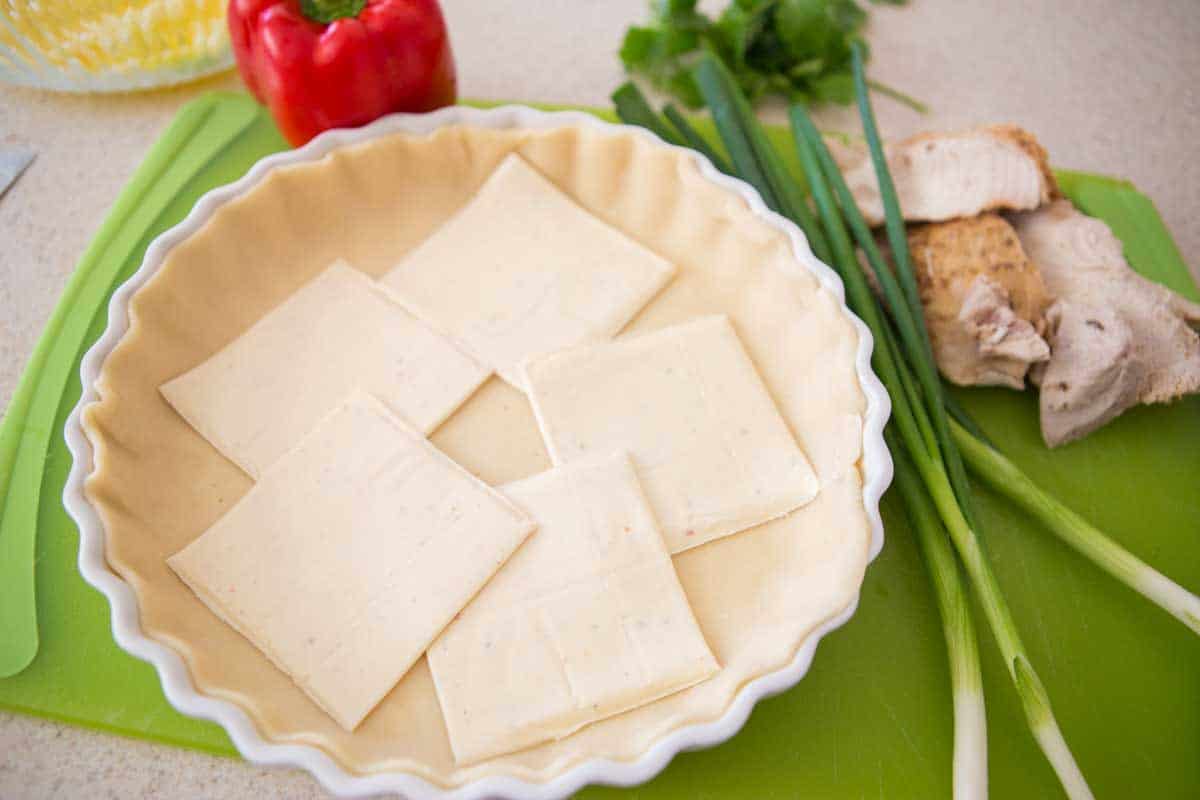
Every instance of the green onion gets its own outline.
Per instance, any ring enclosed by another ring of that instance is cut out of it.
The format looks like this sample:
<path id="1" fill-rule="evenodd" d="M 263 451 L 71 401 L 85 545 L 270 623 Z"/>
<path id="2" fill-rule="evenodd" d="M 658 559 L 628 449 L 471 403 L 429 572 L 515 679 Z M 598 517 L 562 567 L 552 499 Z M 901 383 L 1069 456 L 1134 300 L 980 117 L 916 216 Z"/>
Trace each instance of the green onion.
<path id="1" fill-rule="evenodd" d="M 932 582 L 942 622 L 950 667 L 954 719 L 953 796 L 958 800 L 987 797 L 987 747 L 986 716 L 977 644 L 966 595 L 962 585 L 958 564 L 936 512 L 901 444 L 889 429 L 884 433 L 895 462 L 895 484 L 902 497 Z"/>
<path id="2" fill-rule="evenodd" d="M 646 128 L 670 144 L 689 147 L 707 157 L 718 170 L 729 175 L 735 174 L 731 166 L 690 123 L 686 116 L 670 103 L 662 111 L 670 124 L 661 120 L 653 110 L 642 91 L 633 82 L 626 82 L 611 94 L 617 116 L 622 122 Z"/>
<path id="3" fill-rule="evenodd" d="M 889 392 L 893 405 L 893 423 L 899 428 L 906 443 L 918 442 L 917 452 L 924 456 L 934 444 L 918 392 L 909 374 L 904 369 L 899 347 L 857 261 L 852 244 L 841 219 L 840 211 L 822 176 L 815 152 L 808 141 L 798 137 L 795 141 L 798 158 L 805 173 L 834 256 L 830 262 L 843 280 L 850 308 L 864 320 L 875 341 L 873 363 Z"/>
<path id="4" fill-rule="evenodd" d="M 724 144 L 736 174 L 756 188 L 767 206 L 778 213 L 782 213 L 780 202 L 776 196 L 774 187 L 768 180 L 751 143 L 747 128 L 748 122 L 741 117 L 732 101 L 720 102 L 730 92 L 726 82 L 722 78 L 722 70 L 710 59 L 705 59 L 696 72 L 696 80 L 710 109 L 714 124 Z"/>
<path id="5" fill-rule="evenodd" d="M 876 175 L 880 195 L 885 211 L 886 230 L 901 290 L 908 306 L 889 295 L 888 300 L 894 319 L 909 319 L 910 325 L 900 324 L 901 332 L 912 358 L 918 379 L 931 404 L 931 418 L 956 496 L 967 519 L 973 526 L 977 526 L 970 489 L 962 459 L 951 439 L 944 404 L 944 390 L 937 371 L 914 270 L 912 266 L 904 220 L 900 210 L 897 193 L 889 171 L 868 93 L 864 70 L 862 45 L 855 42 L 852 48 L 852 69 L 860 114 Z M 862 217 L 847 188 L 845 205 L 852 220 Z M 886 284 L 885 275 L 888 271 L 880 257 L 878 265 L 871 263 L 878 278 Z M 845 186 L 840 171 L 835 167 L 826 170 L 835 185 Z M 859 235 L 859 240 L 870 239 L 872 247 L 878 252 L 864 222 L 861 227 L 867 235 Z M 856 224 L 854 228 L 858 234 L 860 226 Z"/>
<path id="6" fill-rule="evenodd" d="M 861 45 L 855 43 L 852 47 L 853 78 L 855 83 L 858 107 L 875 172 L 880 196 L 885 209 L 885 227 L 892 250 L 901 284 L 912 315 L 919 318 L 923 313 L 919 292 L 909 255 L 906 227 L 902 216 L 899 212 L 898 196 L 887 164 L 873 110 L 869 98 L 863 66 L 863 54 Z"/>
<path id="7" fill-rule="evenodd" d="M 1066 543 L 1118 579 L 1170 613 L 1200 635 L 1200 599 L 1146 564 L 1110 539 L 1073 511 L 1040 489 L 1006 457 L 971 433 L 962 425 L 954 423 L 953 434 L 973 473 L 990 486 L 1005 495 L 1034 516 Z"/>
<path id="8" fill-rule="evenodd" d="M 726 174 L 733 175 L 733 169 L 726 159 L 717 152 L 709 143 L 691 124 L 685 115 L 676 107 L 672 104 L 666 104 L 663 109 L 663 114 L 681 135 L 687 146 L 699 152 L 709 159 L 716 169 Z"/>
<path id="9" fill-rule="evenodd" d="M 861 45 L 853 46 L 853 70 L 864 131 L 870 148 L 885 211 L 888 235 L 901 287 L 908 302 L 908 313 L 921 324 L 924 346 L 907 350 L 908 357 L 916 363 L 917 375 L 925 395 L 925 410 L 934 422 L 940 453 L 926 450 L 921 439 L 910 434 L 904 443 L 918 468 L 967 571 L 1019 695 L 1029 726 L 1069 797 L 1075 800 L 1093 797 L 1059 729 L 1046 692 L 1027 655 L 1010 612 L 973 527 L 970 494 L 957 445 L 950 437 L 941 381 L 937 379 L 914 274 L 909 256 L 906 231 L 865 85 Z M 897 414 L 917 411 L 906 403 Z M 888 387 L 893 399 L 902 386 Z M 893 304 L 893 314 L 903 314 L 900 304 Z M 862 269 L 856 259 L 847 269 Z M 884 327 L 879 334 L 886 337 L 892 331 Z"/>
<path id="10" fill-rule="evenodd" d="M 992 441 L 948 390 L 943 393 L 945 406 L 950 418 L 968 433 L 980 442 L 992 446 Z"/>
<path id="11" fill-rule="evenodd" d="M 927 114 L 929 110 L 927 105 L 913 97 L 890 86 L 874 80 L 868 80 L 867 84 L 871 89 L 903 104 L 922 114 Z"/>
<path id="12" fill-rule="evenodd" d="M 934 506 L 916 476 L 936 472 L 937 445 L 915 380 L 901 356 L 898 341 L 885 318 L 858 263 L 837 206 L 823 177 L 811 137 L 798 136 L 795 140 L 798 155 L 836 256 L 834 265 L 844 279 L 849 306 L 866 322 L 876 341 L 873 361 L 893 401 L 892 425 L 900 431 L 903 448 L 889 429 L 887 442 L 896 462 L 896 482 L 913 522 L 938 599 L 951 666 L 952 691 L 955 699 L 954 794 L 960 800 L 986 796 L 986 724 L 978 673 L 977 646 L 966 609 L 957 568 L 939 522 L 927 513 Z M 914 469 L 913 461 L 926 467 L 921 471 Z"/>
<path id="13" fill-rule="evenodd" d="M 681 146 L 686 145 L 684 141 L 662 122 L 650 106 L 640 89 L 631 82 L 627 82 L 615 90 L 611 96 L 619 119 L 623 122 L 646 128 L 668 143 Z"/>
<path id="14" fill-rule="evenodd" d="M 792 107 L 789 114 L 797 149 L 804 143 L 816 158 L 811 167 L 813 174 L 822 174 L 835 193 L 843 216 L 849 223 L 859 247 L 866 256 L 892 312 L 892 318 L 903 342 L 910 350 L 925 347 L 923 320 L 917 320 L 910 314 L 904 297 L 894 275 L 885 262 L 868 225 L 855 204 L 853 197 L 823 139 L 803 108 L 797 105 Z M 922 374 L 918 364 L 922 389 L 928 393 L 930 385 L 938 382 L 937 375 Z M 931 421 L 930 430 L 923 431 L 927 437 L 931 435 L 941 441 L 949 440 L 948 429 L 943 440 Z M 903 360 L 898 349 L 895 357 L 898 362 Z M 910 401 L 914 405 L 920 405 L 916 399 Z M 931 451 L 936 448 L 932 445 L 928 445 Z"/>
<path id="15" fill-rule="evenodd" d="M 804 193 L 788 173 L 778 153 L 771 145 L 747 100 L 728 71 L 719 60 L 709 54 L 702 59 L 695 72 L 696 82 L 711 111 L 714 122 L 730 156 L 737 174 L 756 188 L 770 209 L 794 221 L 804 233 L 815 255 L 827 263 L 831 255 L 828 244 L 805 200 Z"/>
<path id="16" fill-rule="evenodd" d="M 792 114 L 798 124 L 797 150 L 835 256 L 833 262 L 846 284 L 848 302 L 869 327 L 877 343 L 874 361 L 893 402 L 893 421 L 966 568 L 1023 703 L 1029 724 L 1072 799 L 1091 797 L 1060 734 L 1043 687 L 1033 671 L 1011 615 L 972 524 L 968 488 L 960 459 L 961 481 L 952 477 L 954 470 L 947 464 L 961 458 L 950 436 L 941 387 L 923 329 L 918 347 L 909 349 L 907 355 L 915 362 L 916 376 L 901 349 L 895 332 L 887 323 L 855 255 L 839 209 L 825 181 L 841 179 L 831 158 L 823 170 L 818 153 L 824 146 L 816 132 L 803 124 L 803 114 Z M 906 315 L 924 325 L 918 297 L 916 312 L 903 296 L 892 304 L 893 317 L 904 331 Z M 901 237 L 892 241 L 901 271 L 907 259 L 907 241 L 901 224 Z M 900 215 L 894 192 L 883 191 L 885 210 L 894 221 Z M 879 139 L 871 118 L 863 115 L 868 138 Z M 891 184 L 886 174 L 880 177 L 881 186 Z M 857 209 L 846 209 L 852 216 Z"/>
<path id="17" fill-rule="evenodd" d="M 1074 800 L 1093 797 L 1091 790 L 1077 765 L 1061 732 L 1056 723 L 1050 708 L 1046 691 L 1035 671 L 1024 656 L 1017 656 L 1012 662 L 1012 672 L 1017 690 L 1024 707 L 1035 738 L 1054 770 L 1068 797 Z"/>
<path id="18" fill-rule="evenodd" d="M 904 450 L 889 429 L 888 444 L 896 461 L 896 482 L 914 526 L 938 600 L 950 662 L 955 721 L 953 795 L 959 800 L 986 796 L 986 717 L 980 677 L 977 646 L 956 562 L 934 508 Z M 924 409 L 916 382 L 900 354 L 899 344 L 870 288 L 856 258 L 838 208 L 821 172 L 817 152 L 825 148 L 816 129 L 807 124 L 807 115 L 792 113 L 797 153 L 836 257 L 834 264 L 844 280 L 849 306 L 868 324 L 876 343 L 873 361 L 893 400 L 893 426 L 899 429 L 913 456 L 929 461 L 937 451 L 936 440 Z"/>

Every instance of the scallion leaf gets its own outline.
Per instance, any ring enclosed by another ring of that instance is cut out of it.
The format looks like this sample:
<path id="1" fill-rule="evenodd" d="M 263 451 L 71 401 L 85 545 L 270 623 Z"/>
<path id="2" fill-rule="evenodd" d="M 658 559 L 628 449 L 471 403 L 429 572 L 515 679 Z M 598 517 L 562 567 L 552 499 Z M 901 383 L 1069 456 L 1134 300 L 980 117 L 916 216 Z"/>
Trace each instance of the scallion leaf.
<path id="1" fill-rule="evenodd" d="M 733 166 L 738 176 L 750 183 L 758 192 L 767 206 L 778 213 L 782 213 L 781 205 L 773 186 L 768 180 L 751 142 L 744 116 L 732 101 L 732 96 L 741 94 L 736 87 L 731 87 L 726 79 L 725 71 L 715 59 L 705 58 L 696 70 L 696 81 L 710 109 L 714 123 L 729 155 Z"/>
<path id="2" fill-rule="evenodd" d="M 928 106 L 915 98 L 888 85 L 874 80 L 868 80 L 867 85 L 873 90 L 891 98 L 919 113 L 923 114 L 927 114 L 929 110 Z"/>
<path id="3" fill-rule="evenodd" d="M 1001 453 L 970 433 L 963 425 L 954 423 L 951 428 L 973 474 L 1029 512 L 1066 543 L 1118 579 L 1170 613 L 1200 635 L 1200 599 L 1146 564 L 1095 528 L 1079 515 L 1042 490 Z"/>
<path id="4" fill-rule="evenodd" d="M 650 106 L 640 89 L 631 82 L 627 82 L 616 89 L 611 96 L 618 117 L 622 122 L 643 127 L 654 133 L 665 142 L 676 145 L 685 145 L 684 141 L 660 119 Z"/>
<path id="5" fill-rule="evenodd" d="M 951 678 L 954 721 L 953 773 L 953 795 L 956 800 L 987 797 L 987 744 L 986 715 L 977 642 L 957 560 L 946 537 L 946 533 L 905 449 L 892 432 L 884 432 L 895 462 L 894 483 L 902 498 L 932 583 L 942 621 Z"/>
<path id="6" fill-rule="evenodd" d="M 937 433 L 940 454 L 927 454 L 923 460 L 918 455 L 923 444 L 913 436 L 905 442 L 967 571 L 1019 695 L 1029 726 L 1071 800 L 1093 797 L 1059 729 L 1043 687 L 1027 655 L 1013 619 L 972 524 L 970 491 L 956 443 L 951 439 L 941 383 L 937 379 L 915 280 L 908 254 L 907 235 L 867 93 L 860 48 L 854 44 L 853 63 L 860 113 L 871 152 L 886 216 L 888 234 L 900 280 L 912 317 L 921 323 L 925 346 L 906 351 L 925 393 L 925 405 Z M 888 387 L 894 397 L 903 387 Z M 931 370 L 934 376 L 933 386 L 928 386 Z M 956 463 L 962 476 L 954 475 Z"/>
<path id="7" fill-rule="evenodd" d="M 679 133 L 687 146 L 699 152 L 709 159 L 717 170 L 730 175 L 734 175 L 733 169 L 726 159 L 716 151 L 702 135 L 693 127 L 688 119 L 678 108 L 671 104 L 666 104 L 663 109 L 663 114 Z"/>
<path id="8" fill-rule="evenodd" d="M 696 72 L 696 79 L 738 174 L 757 188 L 770 209 L 789 218 L 802 229 L 816 257 L 828 263 L 832 255 L 829 246 L 805 200 L 804 193 L 788 173 L 779 155 L 771 145 L 748 102 L 727 70 L 715 57 L 708 55 L 701 60 Z"/>
<path id="9" fill-rule="evenodd" d="M 896 482 L 915 526 L 942 612 L 944 633 L 948 644 L 955 702 L 955 761 L 954 792 L 957 800 L 986 797 L 986 731 L 982 692 L 978 679 L 978 659 L 977 646 L 959 581 L 957 566 L 947 570 L 946 561 L 956 565 L 941 524 L 929 513 L 934 507 L 916 475 L 928 476 L 930 469 L 914 470 L 914 462 L 927 466 L 938 458 L 937 445 L 917 385 L 902 356 L 899 343 L 870 288 L 854 253 L 838 208 L 822 174 L 811 137 L 799 135 L 794 138 L 798 156 L 808 178 L 818 210 L 835 253 L 835 266 L 846 285 L 848 305 L 864 320 L 876 340 L 873 361 L 892 399 L 893 415 L 886 436 L 896 464 Z M 890 430 L 891 426 L 900 431 L 900 441 Z"/>
<path id="10" fill-rule="evenodd" d="M 907 241 L 907 232 L 894 184 L 890 175 L 867 89 L 861 42 L 852 44 L 852 70 L 857 91 L 857 101 L 885 212 L 886 230 L 901 290 L 907 302 L 907 314 L 901 303 L 893 303 L 893 319 L 910 319 L 910 325 L 900 324 L 900 330 L 909 349 L 910 361 L 930 406 L 930 416 L 953 488 L 963 512 L 973 527 L 978 526 L 965 468 L 949 432 L 942 387 L 935 363 Z M 859 214 L 856 204 L 850 202 L 851 214 Z M 836 180 L 842 181 L 840 173 L 835 168 Z M 876 272 L 887 272 L 885 267 Z"/>

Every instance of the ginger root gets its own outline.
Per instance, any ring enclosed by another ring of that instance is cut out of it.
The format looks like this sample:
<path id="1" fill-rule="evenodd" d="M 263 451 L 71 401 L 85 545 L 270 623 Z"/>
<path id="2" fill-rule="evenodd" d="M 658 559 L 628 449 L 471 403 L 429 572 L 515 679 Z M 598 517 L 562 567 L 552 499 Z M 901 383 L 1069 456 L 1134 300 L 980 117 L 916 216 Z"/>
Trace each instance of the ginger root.
<path id="1" fill-rule="evenodd" d="M 1044 313 L 1048 300 L 1039 272 L 1027 258 L 1012 226 L 997 214 L 987 213 L 975 217 L 914 226 L 909 230 L 908 239 L 925 316 L 937 365 L 944 376 L 958 385 L 1000 385 L 1022 390 L 1030 366 L 1048 360 L 1051 349 L 1043 338 Z"/>
<path id="2" fill-rule="evenodd" d="M 1137 403 L 1165 402 L 1200 390 L 1200 338 L 1190 325 L 1200 324 L 1200 306 L 1135 273 L 1124 259 L 1122 246 L 1107 225 L 1078 211 L 1068 200 L 1058 200 L 1036 211 L 1014 216 L 1014 227 L 1029 258 L 1039 267 L 1048 292 L 1057 299 L 1048 313 L 1051 357 L 1039 376 L 1042 437 L 1052 447 L 1083 437 Z"/>

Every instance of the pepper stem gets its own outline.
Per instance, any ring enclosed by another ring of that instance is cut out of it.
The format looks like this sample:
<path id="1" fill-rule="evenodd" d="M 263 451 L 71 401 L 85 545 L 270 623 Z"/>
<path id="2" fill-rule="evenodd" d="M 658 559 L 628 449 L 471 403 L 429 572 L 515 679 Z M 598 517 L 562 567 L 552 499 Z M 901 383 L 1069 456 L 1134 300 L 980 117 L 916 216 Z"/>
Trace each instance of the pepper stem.
<path id="1" fill-rule="evenodd" d="M 355 18 L 365 7 L 368 0 L 301 0 L 301 10 L 304 16 L 314 21 L 326 24 L 342 18 Z"/>

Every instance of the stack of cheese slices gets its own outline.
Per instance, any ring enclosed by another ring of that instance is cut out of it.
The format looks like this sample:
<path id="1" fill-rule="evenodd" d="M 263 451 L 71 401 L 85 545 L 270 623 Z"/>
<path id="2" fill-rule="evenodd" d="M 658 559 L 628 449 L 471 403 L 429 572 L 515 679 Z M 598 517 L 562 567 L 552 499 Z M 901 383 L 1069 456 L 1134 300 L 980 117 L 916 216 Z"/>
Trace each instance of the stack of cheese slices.
<path id="1" fill-rule="evenodd" d="M 345 729 L 353 731 L 422 655 L 427 656 L 456 761 L 469 764 L 544 742 L 703 681 L 719 669 L 678 580 L 670 555 L 790 513 L 816 497 L 818 480 L 776 408 L 730 322 L 723 316 L 702 317 L 636 337 L 614 338 L 674 276 L 674 266 L 583 209 L 516 155 L 509 155 L 467 204 L 378 281 L 336 262 L 211 358 L 160 387 L 165 398 L 203 437 L 257 481 L 245 496 L 167 563 L 211 610 L 252 642 Z M 493 374 L 526 393 L 555 467 L 509 485 L 489 488 L 426 439 Z"/>

